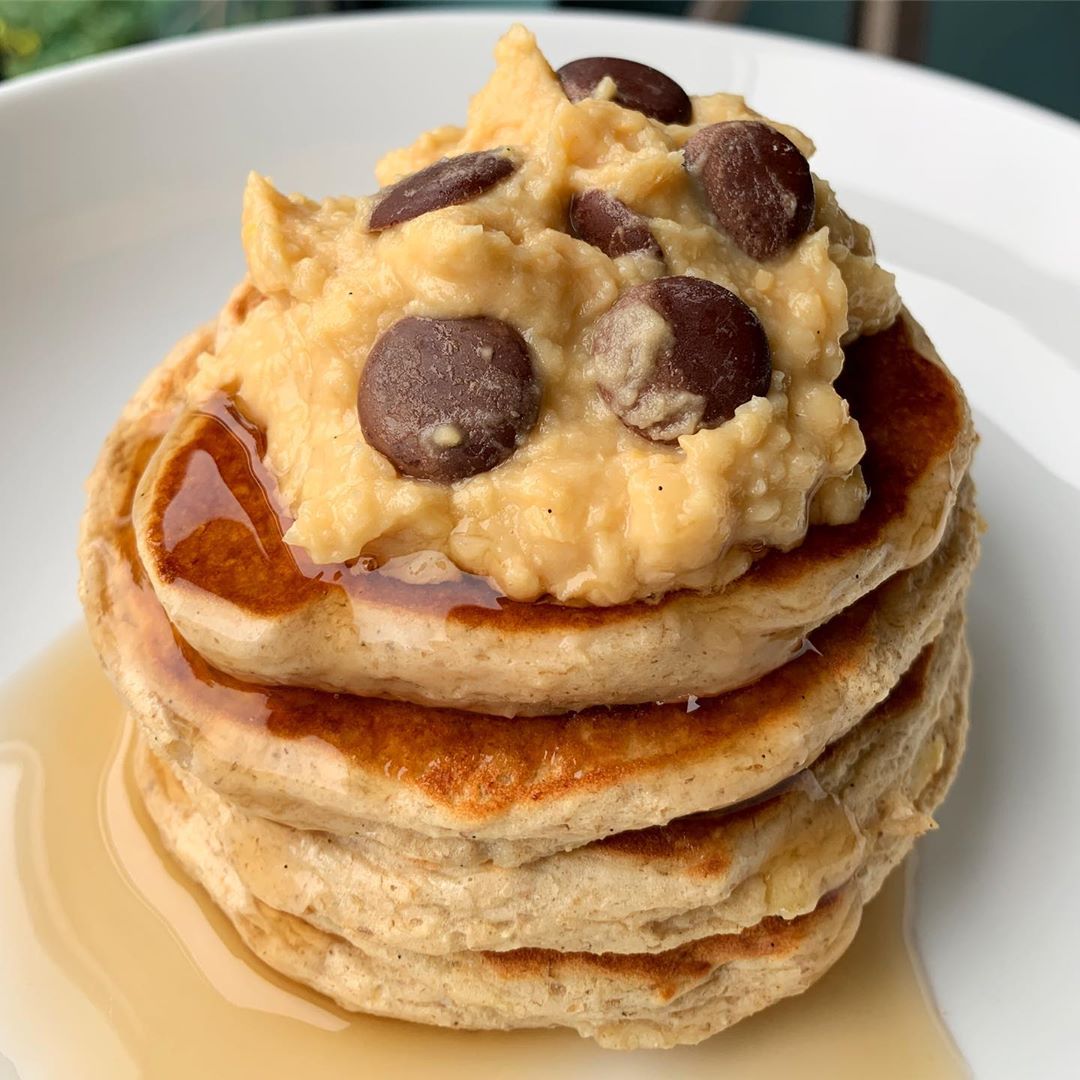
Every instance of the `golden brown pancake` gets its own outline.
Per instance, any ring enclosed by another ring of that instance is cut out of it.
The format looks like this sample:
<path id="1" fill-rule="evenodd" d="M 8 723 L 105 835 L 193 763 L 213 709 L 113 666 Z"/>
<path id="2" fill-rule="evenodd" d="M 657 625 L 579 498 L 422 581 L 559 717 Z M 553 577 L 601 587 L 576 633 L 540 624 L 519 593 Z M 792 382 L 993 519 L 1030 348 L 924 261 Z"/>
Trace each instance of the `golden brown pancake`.
<path id="1" fill-rule="evenodd" d="M 977 524 L 967 489 L 935 554 L 868 593 L 814 633 L 814 649 L 746 688 L 695 702 L 596 708 L 514 724 L 498 717 L 295 687 L 252 684 L 218 671 L 170 626 L 135 547 L 131 503 L 161 435 L 173 424 L 177 391 L 206 335 L 188 338 L 140 390 L 110 438 L 92 479 L 82 541 L 83 595 L 96 642 L 115 681 L 157 749 L 192 769 L 200 779 L 254 812 L 304 827 L 364 833 L 387 821 L 429 836 L 480 840 L 490 845 L 489 857 L 510 863 L 750 798 L 802 768 L 882 699 L 938 631 L 965 586 L 977 552 Z M 798 551 L 765 557 L 730 593 L 762 598 L 816 591 L 825 607 L 837 603 L 835 569 L 875 561 L 874 579 L 894 554 L 882 539 L 897 522 L 911 524 L 910 509 L 931 475 L 942 507 L 952 504 L 970 436 L 964 400 L 946 370 L 910 347 L 910 324 L 856 344 L 847 368 L 845 392 L 862 421 L 870 450 L 864 466 L 873 491 L 864 515 L 852 526 L 813 529 Z M 514 627 L 517 658 L 533 654 L 536 636 L 593 622 L 601 627 L 673 610 L 677 597 L 652 608 L 576 609 L 544 604 L 457 608 L 450 619 L 438 607 L 418 608 L 482 637 L 484 625 Z M 281 540 L 278 514 L 261 482 L 252 489 L 264 502 L 253 534 L 234 505 L 232 519 L 204 511 L 205 523 L 239 524 L 237 556 L 229 561 L 241 581 L 268 593 L 301 581 L 311 584 Z M 404 595 L 415 608 L 432 590 L 393 583 L 381 612 L 389 618 Z M 199 548 L 219 570 L 229 543 L 214 531 L 218 543 Z M 346 587 L 316 582 L 339 605 L 349 593 Z M 939 543 L 939 526 L 924 523 L 921 545 Z M 220 493 L 205 483 L 192 486 L 215 506 Z M 623 672 L 649 668 L 626 660 Z M 198 540 L 186 521 L 179 532 Z M 204 463 L 193 475 L 212 478 Z"/>
<path id="2" fill-rule="evenodd" d="M 294 687 L 268 687 L 242 682 L 213 669 L 174 632 L 141 573 L 121 506 L 111 509 L 108 497 L 96 502 L 111 531 L 87 534 L 84 587 L 98 616 L 91 627 L 110 672 L 156 749 L 178 760 L 210 786 L 257 813 L 303 827 L 354 833 L 386 820 L 431 836 L 447 835 L 513 843 L 492 846 L 492 857 L 512 862 L 749 798 L 798 771 L 881 700 L 937 632 L 964 589 L 976 556 L 978 525 L 966 493 L 943 543 L 928 561 L 889 580 L 816 632 L 813 649 L 749 687 L 697 703 L 694 712 L 682 704 L 605 707 L 524 722 Z M 113 468 L 111 493 L 120 500 L 132 486 Z"/>
<path id="3" fill-rule="evenodd" d="M 918 835 L 932 824 L 912 800 L 939 762 L 938 732 L 955 708 L 956 693 L 966 674 L 962 615 L 956 611 L 937 640 L 927 648 L 886 700 L 811 765 L 778 787 L 731 810 L 679 818 L 665 826 L 628 832 L 510 869 L 479 862 L 460 867 L 448 863 L 419 836 L 399 830 L 392 843 L 291 828 L 246 813 L 209 790 L 186 771 L 166 763 L 189 797 L 215 819 L 222 847 L 235 871 L 258 901 L 363 946 L 370 938 L 412 951 L 441 955 L 462 950 L 536 948 L 591 952 L 654 952 L 717 933 L 736 933 L 773 915 L 791 919 L 810 912 L 825 894 L 840 887 L 858 871 L 875 836 L 884 832 Z M 158 767 L 143 761 L 139 770 Z"/>
<path id="4" fill-rule="evenodd" d="M 557 712 L 593 706 L 710 696 L 750 682 L 796 655 L 807 633 L 894 574 L 925 559 L 938 542 L 970 458 L 974 438 L 964 397 L 916 324 L 906 316 L 888 330 L 852 344 L 840 386 L 861 426 L 869 449 L 863 466 L 872 496 L 860 518 L 848 526 L 811 528 L 803 544 L 792 552 L 771 551 L 724 591 L 711 595 L 686 592 L 610 608 L 512 602 L 500 597 L 485 580 L 457 572 L 440 584 L 415 585 L 407 568 L 313 564 L 304 551 L 282 542 L 289 521 L 262 460 L 262 434 L 245 421 L 238 404 L 222 395 L 177 419 L 140 481 L 134 514 L 140 556 L 159 599 L 184 638 L 217 669 L 254 681 L 343 691 L 507 715 Z M 169 409 L 172 385 L 183 382 L 197 352 L 213 346 L 209 330 L 172 355 L 150 395 Z M 253 298 L 241 291 L 225 314 L 225 321 L 241 319 Z M 108 482 L 98 471 L 94 490 Z"/>
<path id="5" fill-rule="evenodd" d="M 522 949 L 500 952 L 463 951 L 439 957 L 408 951 L 370 937 L 355 943 L 325 932 L 302 919 L 266 905 L 252 895 L 230 861 L 214 815 L 199 808 L 169 769 L 148 759 L 142 780 L 148 808 L 181 865 L 227 914 L 244 940 L 266 963 L 332 997 L 345 1008 L 455 1027 L 501 1029 L 565 1024 L 611 1048 L 659 1047 L 697 1042 L 781 998 L 804 990 L 840 956 L 856 931 L 863 904 L 874 896 L 888 872 L 909 851 L 917 830 L 879 830 L 875 835 L 860 868 L 846 884 L 823 897 L 812 912 L 790 920 L 772 916 L 741 932 L 704 937 L 660 953 L 621 954 Z M 908 779 L 913 814 L 924 819 L 943 798 L 958 765 L 966 726 L 966 674 L 964 670 L 955 682 L 930 755 L 922 755 Z"/>

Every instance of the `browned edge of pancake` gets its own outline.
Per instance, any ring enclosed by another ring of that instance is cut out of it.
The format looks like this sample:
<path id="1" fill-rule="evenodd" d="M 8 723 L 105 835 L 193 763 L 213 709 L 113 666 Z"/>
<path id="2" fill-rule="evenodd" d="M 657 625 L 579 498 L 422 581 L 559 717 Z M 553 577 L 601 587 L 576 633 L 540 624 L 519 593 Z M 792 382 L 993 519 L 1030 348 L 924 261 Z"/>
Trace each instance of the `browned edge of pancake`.
<path id="1" fill-rule="evenodd" d="M 661 1000 L 672 1000 L 685 982 L 697 983 L 723 964 L 767 956 L 774 958 L 795 952 L 806 939 L 814 934 L 816 926 L 835 917 L 838 906 L 845 908 L 855 902 L 853 885 L 848 884 L 824 897 L 813 911 L 791 920 L 771 916 L 740 932 L 703 938 L 661 953 L 566 953 L 534 948 L 482 953 L 485 961 L 503 979 L 545 978 L 556 981 L 569 970 L 602 974 L 609 978 L 630 979 L 651 985 Z"/>
<path id="2" fill-rule="evenodd" d="M 665 825 L 622 832 L 594 841 L 595 848 L 635 858 L 696 863 L 697 873 L 706 876 L 723 871 L 723 866 L 700 860 L 702 850 L 709 850 L 711 858 L 726 862 L 710 845 L 714 837 L 724 831 L 738 818 L 749 819 L 762 810 L 762 805 L 784 797 L 785 793 L 798 785 L 799 779 L 815 763 L 809 762 L 800 772 L 753 797 L 718 811 L 705 812 L 675 819 Z M 888 695 L 861 723 L 888 722 L 889 718 L 912 708 L 926 696 L 928 676 L 941 646 L 938 638 L 923 649 L 916 660 Z"/>

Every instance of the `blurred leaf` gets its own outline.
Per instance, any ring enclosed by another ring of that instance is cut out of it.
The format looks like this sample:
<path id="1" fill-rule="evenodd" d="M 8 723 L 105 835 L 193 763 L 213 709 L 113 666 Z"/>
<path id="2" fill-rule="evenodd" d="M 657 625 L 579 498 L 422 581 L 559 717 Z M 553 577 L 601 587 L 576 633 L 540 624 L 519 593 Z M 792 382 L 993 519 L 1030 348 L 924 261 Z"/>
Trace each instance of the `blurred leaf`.
<path id="1" fill-rule="evenodd" d="M 16 75 L 133 44 L 204 30 L 330 10 L 334 7 L 330 0 L 0 0 L 0 58 L 5 76 Z"/>
<path id="2" fill-rule="evenodd" d="M 151 11 L 160 5 L 149 0 L 0 0 L 0 20 L 7 29 L 2 38 L 5 74 L 13 75 L 90 55 L 113 48 L 148 40 L 153 36 Z M 22 42 L 33 39 L 38 47 L 28 50 L 20 49 L 12 41 L 13 34 Z"/>

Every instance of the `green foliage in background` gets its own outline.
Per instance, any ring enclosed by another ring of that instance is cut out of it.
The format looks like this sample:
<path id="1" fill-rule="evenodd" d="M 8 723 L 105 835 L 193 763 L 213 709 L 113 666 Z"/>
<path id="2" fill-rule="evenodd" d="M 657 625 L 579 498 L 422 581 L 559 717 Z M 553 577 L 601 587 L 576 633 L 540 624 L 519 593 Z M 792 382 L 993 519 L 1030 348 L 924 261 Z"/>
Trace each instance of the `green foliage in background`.
<path id="1" fill-rule="evenodd" d="M 0 68 L 5 76 L 13 76 L 120 47 L 196 31 L 328 10 L 332 3 L 315 0 L 0 0 Z"/>

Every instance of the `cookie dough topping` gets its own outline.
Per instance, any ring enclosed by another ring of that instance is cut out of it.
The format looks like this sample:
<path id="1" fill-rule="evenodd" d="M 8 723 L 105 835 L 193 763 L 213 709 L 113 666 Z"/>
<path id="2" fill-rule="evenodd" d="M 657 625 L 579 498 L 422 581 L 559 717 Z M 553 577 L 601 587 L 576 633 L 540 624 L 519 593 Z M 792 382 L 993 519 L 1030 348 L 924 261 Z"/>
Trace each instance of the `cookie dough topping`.
<path id="1" fill-rule="evenodd" d="M 708 280 L 688 277 L 668 277 L 631 288 L 598 323 L 592 348 L 597 379 L 603 397 L 626 426 L 656 442 L 671 442 L 705 428 L 714 428 L 732 418 L 737 408 L 753 397 L 767 394 L 771 380 L 771 357 L 765 331 L 749 306 L 728 290 Z"/>
<path id="2" fill-rule="evenodd" d="M 846 340 L 888 326 L 900 306 L 891 276 L 877 265 L 866 231 L 848 218 L 825 183 L 810 176 L 812 197 L 794 182 L 814 148 L 799 131 L 766 121 L 733 94 L 694 98 L 689 109 L 662 109 L 620 65 L 595 60 L 586 97 L 573 88 L 580 64 L 555 74 L 525 30 L 516 27 L 498 44 L 496 71 L 473 100 L 464 127 L 439 127 L 384 158 L 375 171 L 382 190 L 369 198 L 285 196 L 260 175 L 249 178 L 242 231 L 254 302 L 221 335 L 188 390 L 194 408 L 225 387 L 266 434 L 266 462 L 293 523 L 286 537 L 320 563 L 438 553 L 468 572 L 488 576 L 509 597 L 614 604 L 684 588 L 716 589 L 746 570 L 758 550 L 797 546 L 813 520 L 837 525 L 858 516 L 867 495 L 858 463 L 865 449 L 858 425 L 835 387 Z M 717 176 L 732 176 L 725 198 L 757 193 L 720 131 L 765 141 L 763 177 L 783 220 L 759 226 L 780 248 L 763 263 L 735 233 L 739 222 L 760 220 L 744 207 L 724 223 L 703 195 Z"/>
<path id="3" fill-rule="evenodd" d="M 536 422 L 541 397 L 527 344 L 512 326 L 491 318 L 438 319 L 411 317 L 401 320 L 380 337 L 369 354 L 361 376 L 358 398 L 359 421 L 368 444 L 387 457 L 402 475 L 449 484 L 491 469 L 508 459 Z"/>
<path id="4" fill-rule="evenodd" d="M 612 195 L 597 189 L 591 189 L 573 197 L 570 207 L 570 224 L 574 235 L 596 247 L 611 259 L 641 251 L 662 260 L 663 254 L 645 219 Z"/>
<path id="5" fill-rule="evenodd" d="M 566 95 L 574 103 L 594 96 L 608 99 L 625 108 L 635 110 L 662 123 L 685 125 L 690 123 L 692 115 L 692 102 L 683 89 L 673 80 L 654 68 L 629 60 L 607 57 L 591 57 L 576 60 L 563 65 L 556 73 Z"/>
<path id="6" fill-rule="evenodd" d="M 408 221 L 427 213 L 469 201 L 483 194 L 512 173 L 515 168 L 515 161 L 509 148 L 497 151 L 486 151 L 445 158 L 397 182 L 386 189 L 372 211 L 367 227 L 374 232 Z"/>
<path id="7" fill-rule="evenodd" d="M 710 206 L 718 221 L 743 251 L 757 260 L 767 260 L 788 249 L 808 230 L 813 220 L 815 204 L 814 185 L 808 162 L 795 144 L 768 124 L 751 121 L 731 121 L 702 128 L 688 141 L 683 155 L 688 171 L 700 180 Z"/>

